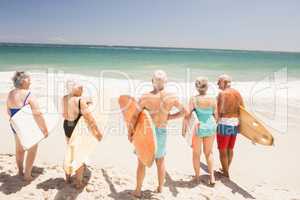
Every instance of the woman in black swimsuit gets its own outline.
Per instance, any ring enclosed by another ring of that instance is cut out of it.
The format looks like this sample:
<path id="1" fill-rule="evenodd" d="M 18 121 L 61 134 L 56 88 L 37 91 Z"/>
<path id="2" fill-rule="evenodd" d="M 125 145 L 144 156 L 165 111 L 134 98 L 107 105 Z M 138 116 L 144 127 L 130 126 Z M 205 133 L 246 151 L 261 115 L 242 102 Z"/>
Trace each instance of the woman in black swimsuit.
<path id="1" fill-rule="evenodd" d="M 78 101 L 78 111 L 79 111 L 77 116 L 75 120 L 70 121 L 66 119 L 64 121 L 63 126 L 65 134 L 65 135 L 69 140 L 70 138 L 71 137 L 74 130 L 79 120 L 82 115 L 81 114 L 80 99 Z"/>
<path id="2" fill-rule="evenodd" d="M 82 97 L 83 90 L 83 86 L 79 84 L 74 81 L 68 81 L 67 85 L 68 95 L 63 96 L 63 113 L 64 121 L 63 126 L 66 138 L 67 145 L 71 137 L 76 125 L 81 117 L 83 117 L 90 128 L 92 133 L 99 141 L 102 139 L 102 135 L 96 123 L 96 121 L 92 114 L 88 108 L 88 103 L 85 98 Z M 82 185 L 82 176 L 85 169 L 85 165 L 81 166 L 76 172 L 76 187 L 81 189 Z M 70 183 L 70 175 L 66 174 L 66 182 Z"/>

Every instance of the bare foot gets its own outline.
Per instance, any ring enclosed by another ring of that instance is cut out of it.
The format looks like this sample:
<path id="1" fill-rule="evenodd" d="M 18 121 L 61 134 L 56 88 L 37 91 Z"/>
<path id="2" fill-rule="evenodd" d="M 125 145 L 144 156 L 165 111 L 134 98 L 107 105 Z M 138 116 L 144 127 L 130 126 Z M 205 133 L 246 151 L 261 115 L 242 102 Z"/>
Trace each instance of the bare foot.
<path id="1" fill-rule="evenodd" d="M 82 189 L 83 187 L 83 183 L 81 182 L 76 182 L 75 184 L 75 188 L 78 189 Z"/>
<path id="2" fill-rule="evenodd" d="M 163 191 L 162 187 L 158 186 L 155 192 L 158 193 L 162 193 L 162 189 Z"/>
<path id="3" fill-rule="evenodd" d="M 71 176 L 70 175 L 66 175 L 65 179 L 65 183 L 70 184 L 71 182 Z"/>
<path id="4" fill-rule="evenodd" d="M 18 176 L 24 176 L 24 175 L 23 171 L 19 171 L 18 174 Z"/>
<path id="5" fill-rule="evenodd" d="M 131 193 L 132 196 L 136 198 L 142 198 L 142 193 L 135 190 L 135 191 Z"/>
<path id="6" fill-rule="evenodd" d="M 28 182 L 30 182 L 34 179 L 31 175 L 29 176 L 24 176 L 24 180 Z"/>
<path id="7" fill-rule="evenodd" d="M 222 174 L 224 176 L 228 178 L 229 178 L 229 173 L 225 171 L 223 171 Z"/>
<path id="8" fill-rule="evenodd" d="M 192 182 L 199 183 L 200 183 L 200 176 L 193 176 L 192 181 Z"/>
<path id="9" fill-rule="evenodd" d="M 212 175 L 211 174 L 208 184 L 210 185 L 208 186 L 214 187 L 215 185 L 215 177 Z"/>

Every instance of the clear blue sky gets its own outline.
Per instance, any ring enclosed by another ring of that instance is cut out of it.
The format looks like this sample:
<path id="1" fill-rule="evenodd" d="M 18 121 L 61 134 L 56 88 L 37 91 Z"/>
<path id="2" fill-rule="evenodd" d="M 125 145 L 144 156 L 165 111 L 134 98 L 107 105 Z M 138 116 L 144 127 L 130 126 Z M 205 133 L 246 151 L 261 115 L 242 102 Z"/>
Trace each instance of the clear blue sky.
<path id="1" fill-rule="evenodd" d="M 0 0 L 0 42 L 27 42 L 50 43 L 75 43 L 115 45 L 166 46 L 208 48 L 250 49 L 265 50 L 300 51 L 300 0 L 195 0 L 47 0 Z"/>

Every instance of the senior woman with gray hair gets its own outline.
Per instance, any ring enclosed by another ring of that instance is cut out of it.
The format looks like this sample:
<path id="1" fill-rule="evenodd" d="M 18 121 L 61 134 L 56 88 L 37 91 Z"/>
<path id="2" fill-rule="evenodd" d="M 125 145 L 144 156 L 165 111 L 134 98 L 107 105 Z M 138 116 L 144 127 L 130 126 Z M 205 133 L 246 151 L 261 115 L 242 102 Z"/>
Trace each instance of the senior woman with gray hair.
<path id="1" fill-rule="evenodd" d="M 188 122 L 190 118 L 193 111 L 195 111 L 200 124 L 193 139 L 192 145 L 193 151 L 193 166 L 195 173 L 195 180 L 199 182 L 200 172 L 200 159 L 202 148 L 203 145 L 203 150 L 205 155 L 208 166 L 208 170 L 210 175 L 209 184 L 214 187 L 215 181 L 213 166 L 213 159 L 212 150 L 215 137 L 216 129 L 216 121 L 218 116 L 217 103 L 214 97 L 210 97 L 206 94 L 208 89 L 208 79 L 204 77 L 198 77 L 195 82 L 195 86 L 198 92 L 198 95 L 191 97 L 188 108 L 186 110 L 185 121 Z M 184 127 L 183 136 L 186 132 L 186 127 Z"/>
<path id="2" fill-rule="evenodd" d="M 99 129 L 97 125 L 96 121 L 89 109 L 89 105 L 92 101 L 87 100 L 87 98 L 82 97 L 83 91 L 83 85 L 79 81 L 75 80 L 67 80 L 67 92 L 68 94 L 63 97 L 62 105 L 63 107 L 63 115 L 64 121 L 63 126 L 66 138 L 66 142 L 68 143 L 77 124 L 80 118 L 83 117 L 90 128 L 92 133 L 99 142 L 102 138 L 102 134 Z M 82 181 L 83 175 L 85 169 L 85 164 L 76 171 L 76 187 L 81 189 L 82 185 Z M 66 174 L 66 182 L 70 183 L 70 175 Z"/>
<path id="3" fill-rule="evenodd" d="M 31 84 L 31 80 L 30 75 L 23 71 L 16 71 L 12 79 L 15 88 L 9 92 L 7 99 L 7 112 L 10 117 L 14 115 L 23 107 L 28 104 L 29 104 L 32 110 L 35 120 L 45 136 L 46 138 L 48 135 L 48 130 L 43 116 L 39 108 L 39 105 L 36 99 L 29 90 Z M 38 146 L 37 144 L 30 148 L 27 152 L 25 166 L 25 171 L 24 168 L 24 163 L 25 151 L 22 146 L 19 138 L 15 130 L 11 127 L 13 134 L 14 132 L 16 147 L 16 161 L 19 173 L 20 176 L 24 176 L 25 181 L 29 181 L 34 180 L 31 173 L 33 165 L 35 159 Z"/>

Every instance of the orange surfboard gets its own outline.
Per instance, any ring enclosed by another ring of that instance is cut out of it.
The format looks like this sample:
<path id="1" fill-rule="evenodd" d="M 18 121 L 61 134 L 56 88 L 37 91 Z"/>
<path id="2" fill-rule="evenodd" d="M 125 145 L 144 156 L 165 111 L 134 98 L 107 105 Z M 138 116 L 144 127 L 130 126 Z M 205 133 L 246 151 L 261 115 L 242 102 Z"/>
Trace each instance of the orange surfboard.
<path id="1" fill-rule="evenodd" d="M 148 111 L 144 110 L 139 113 L 138 108 L 138 104 L 134 98 L 126 95 L 119 96 L 119 104 L 123 114 L 124 119 L 128 129 L 133 127 L 133 133 L 132 142 L 135 148 L 135 151 L 138 157 L 145 166 L 151 167 L 155 159 L 156 148 L 156 138 L 154 125 L 151 117 Z"/>
<path id="2" fill-rule="evenodd" d="M 253 142 L 256 143 L 263 145 L 267 145 L 268 146 L 273 145 L 274 141 L 274 139 L 272 135 L 262 122 L 258 121 L 255 117 L 244 108 L 240 106 L 240 130 L 241 134 Z"/>

